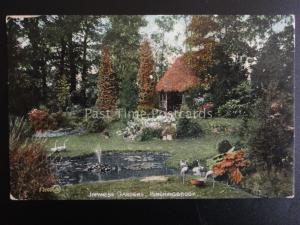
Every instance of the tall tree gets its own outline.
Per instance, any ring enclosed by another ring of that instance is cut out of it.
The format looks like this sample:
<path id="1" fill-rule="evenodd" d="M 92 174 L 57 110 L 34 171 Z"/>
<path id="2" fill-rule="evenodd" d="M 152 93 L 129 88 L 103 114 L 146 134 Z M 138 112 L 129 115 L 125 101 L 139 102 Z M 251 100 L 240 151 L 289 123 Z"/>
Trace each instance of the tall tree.
<path id="1" fill-rule="evenodd" d="M 104 46 L 102 57 L 102 61 L 98 83 L 98 96 L 97 107 L 102 111 L 114 111 L 116 108 L 116 102 L 117 98 L 116 91 L 116 82 L 115 75 L 113 72 L 112 67 L 112 63 L 110 53 L 108 48 Z"/>
<path id="2" fill-rule="evenodd" d="M 141 16 L 109 16 L 109 27 L 106 33 L 104 40 L 104 44 L 109 45 L 111 50 L 113 66 L 115 71 L 117 75 L 118 86 L 119 106 L 120 107 L 126 110 L 132 110 L 136 108 L 138 97 L 138 91 L 136 79 L 137 77 L 139 61 L 138 58 L 138 50 L 141 36 L 139 31 L 141 27 L 146 25 L 145 19 Z"/>
<path id="3" fill-rule="evenodd" d="M 189 25 L 188 28 L 189 35 L 186 40 L 187 44 L 193 51 L 186 52 L 184 58 L 187 64 L 191 66 L 203 81 L 209 76 L 208 70 L 213 64 L 213 52 L 215 48 L 216 43 L 215 36 L 217 29 L 218 31 L 218 26 L 216 22 L 214 22 L 210 16 L 193 16 Z"/>
<path id="4" fill-rule="evenodd" d="M 25 74 L 23 69 L 23 60 L 27 58 L 24 57 L 25 54 L 23 50 L 22 46 L 19 40 L 23 37 L 21 30 L 21 25 L 19 20 L 15 19 L 12 19 L 7 22 L 7 38 L 8 60 L 8 95 L 9 99 L 8 104 L 10 114 L 21 115 L 25 114 L 34 106 L 34 102 L 32 100 L 34 96 L 32 92 L 33 88 L 33 82 L 31 77 L 29 74 Z"/>
<path id="5" fill-rule="evenodd" d="M 29 18 L 22 21 L 21 23 L 24 28 L 23 30 L 24 34 L 28 39 L 29 43 L 25 48 L 28 59 L 26 67 L 26 73 L 30 74 L 35 80 L 35 87 L 33 90 L 38 97 L 39 95 L 39 103 L 45 103 L 47 99 L 47 86 L 46 82 L 47 72 L 47 62 L 49 58 L 49 49 L 47 48 L 47 44 L 44 35 L 44 25 L 45 17 L 39 17 L 37 18 Z"/>
<path id="6" fill-rule="evenodd" d="M 185 54 L 185 61 L 196 71 L 200 78 L 201 88 L 211 93 L 213 101 L 217 107 L 225 103 L 230 98 L 228 95 L 228 90 L 236 87 L 240 83 L 246 79 L 246 72 L 239 60 L 234 60 L 228 52 L 225 45 L 220 40 L 219 32 L 223 29 L 213 16 L 193 16 L 188 28 L 187 44 L 191 50 Z"/>
<path id="7" fill-rule="evenodd" d="M 139 110 L 143 110 L 148 111 L 154 108 L 155 96 L 155 84 L 156 84 L 154 76 L 154 63 L 153 56 L 149 41 L 146 39 L 141 43 L 139 54 L 140 54 L 139 58 L 140 64 L 138 74 L 139 95 L 138 108 Z"/>

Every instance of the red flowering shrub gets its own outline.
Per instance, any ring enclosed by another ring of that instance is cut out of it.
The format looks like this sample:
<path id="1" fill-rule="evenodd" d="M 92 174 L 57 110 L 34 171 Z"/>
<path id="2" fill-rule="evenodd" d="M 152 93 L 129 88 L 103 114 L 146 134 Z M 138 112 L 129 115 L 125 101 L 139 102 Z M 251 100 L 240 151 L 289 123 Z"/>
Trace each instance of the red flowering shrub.
<path id="1" fill-rule="evenodd" d="M 28 113 L 28 117 L 30 125 L 34 131 L 41 131 L 50 130 L 54 130 L 59 128 L 59 126 L 65 126 L 67 122 L 65 117 L 64 117 L 62 112 L 60 112 L 48 114 L 49 113 L 42 110 L 34 109 L 33 109 Z"/>
<path id="2" fill-rule="evenodd" d="M 28 117 L 30 125 L 34 131 L 43 131 L 48 129 L 48 121 L 49 115 L 47 112 L 40 110 L 36 109 L 32 109 L 28 114 Z"/>
<path id="3" fill-rule="evenodd" d="M 208 103 L 204 103 L 200 108 L 200 110 L 204 110 L 205 109 L 207 111 L 212 111 L 214 107 L 214 103 L 210 102 L 206 102 Z"/>
<path id="4" fill-rule="evenodd" d="M 241 169 L 246 167 L 248 165 L 248 161 L 245 158 L 245 151 L 246 150 L 242 149 L 237 151 L 228 152 L 224 154 L 223 160 L 217 163 L 213 166 L 213 171 L 216 176 L 221 176 L 225 174 L 228 174 L 231 181 L 237 184 L 240 183 L 243 177 L 241 171 Z"/>

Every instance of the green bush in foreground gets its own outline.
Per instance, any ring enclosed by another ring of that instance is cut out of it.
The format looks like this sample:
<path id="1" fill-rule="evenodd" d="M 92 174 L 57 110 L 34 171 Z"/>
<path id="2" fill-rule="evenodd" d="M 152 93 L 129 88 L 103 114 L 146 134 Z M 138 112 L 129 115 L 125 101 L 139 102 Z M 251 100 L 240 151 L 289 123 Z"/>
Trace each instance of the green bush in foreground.
<path id="1" fill-rule="evenodd" d="M 228 150 L 232 148 L 232 146 L 228 140 L 222 140 L 222 141 L 218 143 L 217 148 L 218 152 L 220 153 L 224 153 L 228 151 Z"/>
<path id="2" fill-rule="evenodd" d="M 199 124 L 195 122 L 192 122 L 191 119 L 184 117 L 182 118 L 180 118 L 177 123 L 177 136 L 178 138 L 193 137 L 198 137 L 202 136 L 203 132 Z"/>
<path id="3" fill-rule="evenodd" d="M 99 117 L 97 118 L 87 117 L 87 119 L 83 122 L 84 126 L 89 132 L 93 133 L 102 132 L 107 126 L 107 125 L 104 120 L 103 118 Z"/>
<path id="4" fill-rule="evenodd" d="M 139 135 L 139 140 L 142 141 L 146 141 L 150 140 L 154 138 L 161 138 L 161 134 L 162 130 L 161 129 L 157 129 L 145 128 L 142 132 L 140 136 Z"/>

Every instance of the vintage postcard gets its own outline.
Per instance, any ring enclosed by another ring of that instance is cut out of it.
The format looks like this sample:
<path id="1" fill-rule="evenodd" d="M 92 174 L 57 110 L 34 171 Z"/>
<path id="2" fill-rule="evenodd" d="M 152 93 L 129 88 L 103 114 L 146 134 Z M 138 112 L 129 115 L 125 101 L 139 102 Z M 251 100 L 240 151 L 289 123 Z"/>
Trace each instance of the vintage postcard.
<path id="1" fill-rule="evenodd" d="M 10 199 L 15 200 L 93 200 L 126 199 L 206 199 L 241 198 L 290 198 L 294 196 L 294 40 L 294 15 L 88 15 L 10 15 L 6 19 L 8 62 L 9 114 L 10 126 L 9 143 L 10 187 Z"/>

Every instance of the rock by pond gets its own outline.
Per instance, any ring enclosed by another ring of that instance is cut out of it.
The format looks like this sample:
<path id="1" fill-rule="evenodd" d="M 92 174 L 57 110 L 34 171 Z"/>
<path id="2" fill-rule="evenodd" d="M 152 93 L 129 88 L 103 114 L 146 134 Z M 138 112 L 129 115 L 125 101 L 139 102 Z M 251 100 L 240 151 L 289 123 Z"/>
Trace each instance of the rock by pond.
<path id="1" fill-rule="evenodd" d="M 103 151 L 101 155 L 101 162 L 99 165 L 97 157 L 95 154 L 73 157 L 57 157 L 51 159 L 53 167 L 55 168 L 56 174 L 60 185 L 102 181 L 123 179 L 132 178 L 141 178 L 149 176 L 154 176 L 169 175 L 177 173 L 179 172 L 166 166 L 166 162 L 170 155 L 164 152 L 133 151 L 128 152 L 120 151 Z"/>

